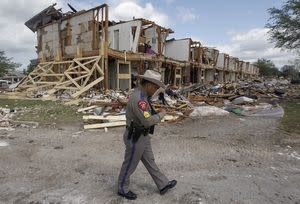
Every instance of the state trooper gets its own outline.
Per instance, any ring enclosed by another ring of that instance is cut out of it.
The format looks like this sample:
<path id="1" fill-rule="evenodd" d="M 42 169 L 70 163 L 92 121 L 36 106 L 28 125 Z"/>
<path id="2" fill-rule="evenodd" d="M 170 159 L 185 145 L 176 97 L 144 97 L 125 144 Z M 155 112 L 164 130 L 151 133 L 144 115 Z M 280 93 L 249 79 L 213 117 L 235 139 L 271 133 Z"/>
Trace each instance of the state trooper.
<path id="1" fill-rule="evenodd" d="M 164 88 L 165 86 L 161 80 L 161 76 L 160 73 L 152 70 L 147 70 L 144 75 L 139 75 L 141 85 L 134 89 L 134 90 L 130 96 L 126 109 L 126 129 L 123 138 L 125 146 L 126 146 L 124 160 L 120 172 L 118 180 L 118 195 L 119 195 L 128 199 L 133 200 L 137 198 L 136 194 L 129 190 L 129 183 L 130 177 L 135 170 L 140 160 L 146 168 L 154 181 L 161 195 L 165 194 L 168 190 L 172 188 L 178 183 L 175 179 L 171 181 L 160 171 L 155 162 L 150 140 L 149 134 L 153 134 L 155 125 L 159 123 L 166 114 L 166 110 L 162 109 L 157 113 L 153 108 L 151 104 L 151 97 L 160 87 Z"/>

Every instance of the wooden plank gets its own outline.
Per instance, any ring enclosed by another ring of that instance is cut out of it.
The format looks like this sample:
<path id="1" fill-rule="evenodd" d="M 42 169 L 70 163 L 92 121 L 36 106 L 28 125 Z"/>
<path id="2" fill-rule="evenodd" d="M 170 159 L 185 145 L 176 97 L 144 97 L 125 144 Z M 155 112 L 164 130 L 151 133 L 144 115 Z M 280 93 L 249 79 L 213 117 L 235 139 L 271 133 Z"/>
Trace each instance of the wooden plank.
<path id="1" fill-rule="evenodd" d="M 83 93 L 88 90 L 92 87 L 100 82 L 105 78 L 103 77 L 99 77 L 99 78 L 95 80 L 89 84 L 85 87 L 83 88 L 79 91 L 73 94 L 72 95 L 73 98 L 75 98 L 82 94 Z"/>
<path id="2" fill-rule="evenodd" d="M 35 82 L 29 74 L 28 77 L 31 81 L 33 84 L 37 84 Z"/>
<path id="3" fill-rule="evenodd" d="M 98 71 L 101 75 L 104 75 L 104 72 L 103 71 L 98 64 L 97 62 L 96 67 Z"/>
<path id="4" fill-rule="evenodd" d="M 82 88 L 80 86 L 69 74 L 65 73 L 65 76 L 75 85 L 78 89 Z"/>
<path id="5" fill-rule="evenodd" d="M 92 74 L 96 68 L 95 64 L 99 62 L 97 61 L 95 61 L 93 66 L 90 72 L 89 76 L 87 76 L 84 82 L 81 87 L 85 87 L 90 78 Z"/>
<path id="6" fill-rule="evenodd" d="M 84 125 L 84 129 L 95 129 L 100 128 L 115 127 L 124 126 L 126 125 L 126 121 L 117 121 L 119 122 L 114 122 L 104 123 L 98 124 Z"/>
<path id="7" fill-rule="evenodd" d="M 131 75 L 129 74 L 118 74 L 118 79 L 130 79 L 131 77 Z"/>
<path id="8" fill-rule="evenodd" d="M 56 85 L 59 86 L 60 86 L 68 84 L 68 85 L 71 84 L 72 84 L 72 82 L 68 80 L 63 82 L 62 82 Z M 76 81 L 80 79 L 88 76 L 88 74 L 72 79 Z"/>
<path id="9" fill-rule="evenodd" d="M 102 58 L 99 56 L 92 56 L 90 57 L 85 57 L 79 58 L 75 58 L 75 60 L 81 60 L 79 61 L 84 60 L 92 59 L 97 60 L 98 58 Z"/>
<path id="10" fill-rule="evenodd" d="M 66 71 L 70 72 L 68 71 L 76 69 L 78 68 L 82 66 L 80 65 L 84 65 L 85 67 L 85 65 L 93 63 L 93 62 L 97 60 L 91 60 L 84 63 L 81 63 L 78 61 L 80 64 L 77 64 L 75 67 L 74 65 L 69 67 Z M 76 62 L 74 59 L 74 64 L 77 63 L 77 59 Z"/>
<path id="11" fill-rule="evenodd" d="M 83 64 L 78 60 L 76 59 L 74 59 L 74 62 L 76 62 L 78 66 L 79 66 L 88 72 L 90 72 L 90 70 L 84 65 L 87 64 L 88 64 L 92 62 L 93 60 L 87 62 Z M 74 67 L 70 69 L 73 69 L 77 66 Z"/>
<path id="12" fill-rule="evenodd" d="M 81 101 L 81 99 L 74 99 L 76 100 L 72 100 L 65 103 L 65 105 L 78 105 Z"/>
<path id="13" fill-rule="evenodd" d="M 37 82 L 34 83 L 38 84 L 57 84 L 57 81 L 53 82 L 41 81 Z"/>
<path id="14" fill-rule="evenodd" d="M 91 106 L 83 108 L 78 109 L 77 113 L 78 112 L 82 112 L 93 109 L 99 107 L 95 105 L 94 105 L 92 106 Z"/>
<path id="15" fill-rule="evenodd" d="M 67 71 L 69 72 L 66 73 L 71 74 L 88 74 L 88 72 L 86 71 L 72 72 Z"/>
<path id="16" fill-rule="evenodd" d="M 68 90 L 78 90 L 78 88 L 77 87 L 73 87 L 61 86 L 57 86 L 59 87 L 54 87 L 54 93 L 59 90 L 63 89 Z M 53 90 L 52 88 L 51 92 Z"/>
<path id="17" fill-rule="evenodd" d="M 56 73 L 50 74 L 51 73 L 45 75 L 48 76 L 63 76 L 65 74 L 62 73 L 58 73 L 60 74 Z M 59 77 L 58 79 L 60 79 Z"/>
<path id="18" fill-rule="evenodd" d="M 103 117 L 105 116 L 89 115 L 85 115 L 84 117 L 83 115 L 83 120 L 103 120 L 118 121 L 126 121 L 126 116 L 124 115 L 113 116 L 109 116 Z"/>
<path id="19" fill-rule="evenodd" d="M 50 63 L 57 64 L 63 64 L 72 63 L 74 61 L 64 61 L 58 62 L 54 61 Z"/>

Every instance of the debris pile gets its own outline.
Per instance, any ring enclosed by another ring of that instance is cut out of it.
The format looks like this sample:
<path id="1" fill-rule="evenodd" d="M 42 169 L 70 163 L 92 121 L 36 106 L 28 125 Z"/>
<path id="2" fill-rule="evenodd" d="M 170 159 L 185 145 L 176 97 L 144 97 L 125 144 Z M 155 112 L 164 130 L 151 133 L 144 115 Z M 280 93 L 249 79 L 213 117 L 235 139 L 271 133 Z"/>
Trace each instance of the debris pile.
<path id="1" fill-rule="evenodd" d="M 251 81 L 242 81 L 239 83 L 211 84 L 207 85 L 201 84 L 195 84 L 191 86 L 182 88 L 183 89 L 175 91 L 178 95 L 183 93 L 195 107 L 191 116 L 222 115 L 226 111 L 245 116 L 259 116 L 278 117 L 282 117 L 284 113 L 283 108 L 278 105 L 279 99 L 300 98 L 300 86 L 291 84 L 288 80 L 282 79 L 274 79 L 268 80 L 259 79 Z M 218 107 L 223 109 L 213 109 L 212 106 Z M 211 106 L 203 106 L 207 104 Z"/>
<path id="2" fill-rule="evenodd" d="M 277 100 L 271 100 L 271 103 L 258 103 L 258 101 L 250 98 L 244 97 L 240 97 L 236 99 L 230 102 L 231 101 L 225 101 L 225 104 L 224 109 L 230 112 L 232 112 L 239 115 L 248 116 L 258 116 L 277 117 L 282 117 L 284 113 L 284 112 L 283 108 L 278 105 Z"/>
<path id="3" fill-rule="evenodd" d="M 91 92 L 85 96 L 82 100 L 83 103 L 87 101 L 88 107 L 83 107 L 78 109 L 78 112 L 84 113 L 83 119 L 85 123 L 84 129 L 103 128 L 107 131 L 107 128 L 121 126 L 125 126 L 126 124 L 125 109 L 128 102 L 128 97 L 131 92 L 127 92 L 110 90 L 104 93 L 98 92 Z M 156 111 L 162 108 L 167 111 L 167 115 L 164 117 L 163 122 L 176 121 L 187 117 L 192 110 L 188 100 L 183 97 L 173 97 L 165 94 L 165 99 L 164 103 L 157 97 L 153 97 L 153 107 Z"/>
<path id="4" fill-rule="evenodd" d="M 190 86 L 179 89 L 173 89 L 169 86 L 162 94 L 158 92 L 152 97 L 152 105 L 155 110 L 165 109 L 167 113 L 162 122 L 176 122 L 188 117 L 194 118 L 208 116 L 227 116 L 230 112 L 244 116 L 257 116 L 282 117 L 284 113 L 283 109 L 278 104 L 279 99 L 286 98 L 300 98 L 300 86 L 292 84 L 289 81 L 281 79 L 273 79 L 269 80 L 258 79 L 251 81 L 244 81 L 220 84 L 194 84 Z M 71 95 L 73 94 L 71 90 L 60 91 L 56 92 L 56 97 L 68 105 L 76 105 L 78 108 L 78 113 L 83 113 L 84 129 L 104 128 L 105 132 L 109 128 L 127 125 L 125 114 L 129 96 L 132 90 L 128 91 L 122 91 L 110 90 L 106 91 L 102 90 L 90 89 L 78 98 L 74 99 Z M 10 113 L 10 109 L 1 109 L 1 114 L 0 127 L 7 127 L 11 126 Z M 49 91 L 42 89 L 33 93 L 32 97 L 37 98 L 43 98 L 48 96 Z"/>
<path id="5" fill-rule="evenodd" d="M 194 118 L 206 116 L 226 116 L 230 112 L 244 116 L 257 116 L 282 117 L 284 113 L 283 109 L 278 104 L 278 99 L 290 96 L 299 96 L 299 86 L 292 85 L 286 80 L 281 80 L 274 79 L 270 80 L 266 80 L 242 81 L 238 83 L 210 84 L 196 84 L 179 89 L 166 89 L 163 98 L 158 94 L 152 98 L 153 107 L 157 110 L 164 108 L 167 112 L 167 115 L 163 121 L 178 121 L 188 117 Z M 88 102 L 88 107 L 77 110 L 86 114 L 82 117 L 86 124 L 84 127 L 85 129 L 98 128 L 104 128 L 107 132 L 106 128 L 126 125 L 125 110 L 130 92 L 115 91 L 111 90 L 106 92 L 90 92 L 83 97 L 82 100 Z M 267 97 L 268 103 L 265 102 Z"/>
<path id="6" fill-rule="evenodd" d="M 13 116 L 13 112 L 15 111 L 8 108 L 0 108 L 0 128 L 3 129 L 11 128 L 12 127 L 12 123 L 11 119 Z"/>

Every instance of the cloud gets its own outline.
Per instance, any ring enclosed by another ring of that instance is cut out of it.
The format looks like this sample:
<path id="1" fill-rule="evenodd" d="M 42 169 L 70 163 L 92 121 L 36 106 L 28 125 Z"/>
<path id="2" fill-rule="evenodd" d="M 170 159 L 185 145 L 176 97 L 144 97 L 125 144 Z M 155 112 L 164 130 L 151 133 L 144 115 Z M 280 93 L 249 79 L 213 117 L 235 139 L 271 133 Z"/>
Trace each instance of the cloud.
<path id="1" fill-rule="evenodd" d="M 0 49 L 5 51 L 8 57 L 13 57 L 13 61 L 23 64 L 22 68 L 25 68 L 29 63 L 30 59 L 36 58 L 35 48 L 36 42 L 36 38 L 35 34 L 28 29 L 24 24 L 27 20 L 33 16 L 41 10 L 54 3 L 54 0 L 41 0 L 37 1 L 33 0 L 2 0 L 0 3 L 0 41 Z"/>
<path id="2" fill-rule="evenodd" d="M 184 23 L 188 22 L 192 22 L 198 19 L 198 14 L 197 16 L 194 12 L 194 9 L 190 8 L 180 7 L 178 7 L 176 8 L 177 12 L 177 16 L 180 21 Z"/>
<path id="3" fill-rule="evenodd" d="M 278 48 L 274 48 L 274 44 L 270 43 L 268 40 L 268 33 L 267 35 L 268 29 L 266 28 L 255 28 L 244 32 L 230 32 L 226 33 L 230 36 L 230 42 L 225 44 L 216 45 L 217 49 L 218 49 L 222 52 L 224 52 L 241 59 L 246 61 L 255 62 L 259 58 L 265 58 L 271 60 L 279 67 L 283 66 L 284 64 L 288 64 L 288 61 L 296 58 L 296 54 L 290 51 L 284 51 Z"/>
<path id="4" fill-rule="evenodd" d="M 69 11 L 70 10 L 67 5 L 69 2 L 76 10 L 89 9 L 100 4 L 99 1 L 89 0 L 84 1 L 74 0 L 1 0 L 0 2 L 0 49 L 5 51 L 8 57 L 13 57 L 13 61 L 23 64 L 22 65 L 21 69 L 26 69 L 26 66 L 30 63 L 30 59 L 35 59 L 37 56 L 35 47 L 37 43 L 36 34 L 27 28 L 24 24 L 26 21 L 47 7 L 57 2 L 57 8 L 62 8 L 63 12 Z M 156 22 L 161 25 L 166 26 L 169 24 L 169 20 L 168 16 L 161 12 L 150 3 L 143 4 L 138 0 L 108 0 L 110 19 L 119 20 L 130 20 L 134 16 L 137 18 L 141 17 L 149 19 Z"/>
<path id="5" fill-rule="evenodd" d="M 158 24 L 164 26 L 168 26 L 169 24 L 169 19 L 167 15 L 163 13 L 158 11 L 158 9 L 154 7 L 151 3 L 147 3 L 143 6 L 139 4 L 135 1 L 121 1 L 121 3 L 119 3 L 114 6 L 110 7 L 110 18 L 116 20 L 131 20 L 133 17 L 138 18 L 145 18 L 154 21 Z"/>

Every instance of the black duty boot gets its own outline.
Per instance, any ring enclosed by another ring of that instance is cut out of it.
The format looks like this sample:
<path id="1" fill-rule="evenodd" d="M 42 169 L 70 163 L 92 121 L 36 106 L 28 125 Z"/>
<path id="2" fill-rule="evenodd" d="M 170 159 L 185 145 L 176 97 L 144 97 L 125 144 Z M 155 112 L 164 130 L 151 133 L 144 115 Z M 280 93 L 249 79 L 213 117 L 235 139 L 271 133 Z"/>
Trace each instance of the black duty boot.
<path id="1" fill-rule="evenodd" d="M 163 195 L 164 194 L 170 189 L 176 186 L 177 182 L 176 180 L 171 180 L 173 181 L 169 181 L 167 185 L 162 189 L 160 190 L 160 194 Z"/>
<path id="2" fill-rule="evenodd" d="M 118 195 L 130 200 L 135 200 L 137 197 L 137 195 L 131 191 L 126 192 L 128 193 L 124 193 L 118 192 Z"/>

